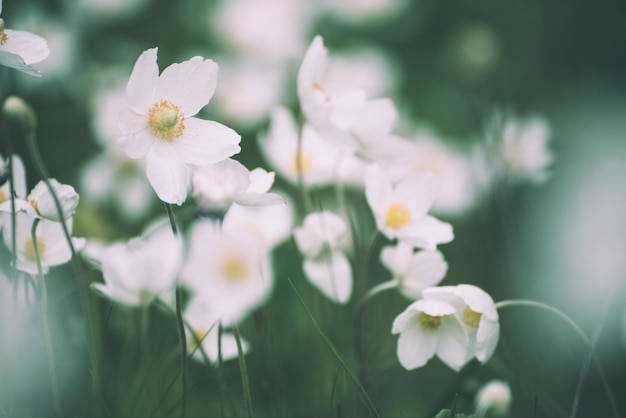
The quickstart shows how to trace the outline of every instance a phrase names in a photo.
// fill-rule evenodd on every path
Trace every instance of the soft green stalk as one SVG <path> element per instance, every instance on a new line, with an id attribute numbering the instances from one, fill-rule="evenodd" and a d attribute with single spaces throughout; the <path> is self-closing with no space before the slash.
<path id="1" fill-rule="evenodd" d="M 619 418 L 619 414 L 617 406 L 611 390 L 594 348 L 594 346 L 587 336 L 577 323 L 566 314 L 558 309 L 546 304 L 540 302 L 529 300 L 523 300 L 507 300 L 496 303 L 495 307 L 499 310 L 506 307 L 532 307 L 541 309 L 552 313 L 564 320 L 580 337 L 585 343 L 589 349 L 594 360 L 603 386 L 605 391 L 611 408 L 612 414 L 614 418 Z"/>
<path id="2" fill-rule="evenodd" d="M 58 416 L 63 416 L 61 399 L 58 384 L 54 354 L 48 320 L 48 303 L 46 285 L 43 273 L 38 241 L 36 231 L 39 223 L 39 219 L 35 219 L 32 226 L 31 232 L 31 236 L 37 268 L 41 295 L 41 310 L 43 330 L 43 338 L 47 354 L 50 377 L 55 409 Z"/>
<path id="3" fill-rule="evenodd" d="M 234 323 L 233 327 L 238 351 L 238 356 L 243 388 L 244 402 L 248 418 L 253 418 L 254 414 L 253 413 L 249 382 L 245 358 L 245 354 L 243 351 L 240 332 L 237 323 Z"/>

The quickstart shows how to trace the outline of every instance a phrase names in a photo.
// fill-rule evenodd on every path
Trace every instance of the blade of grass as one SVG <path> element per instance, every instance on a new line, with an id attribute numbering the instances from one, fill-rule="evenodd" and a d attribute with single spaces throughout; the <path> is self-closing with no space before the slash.
<path id="1" fill-rule="evenodd" d="M 249 382 L 246 365 L 245 358 L 241 341 L 241 337 L 237 323 L 234 323 L 233 328 L 237 346 L 239 362 L 241 374 L 243 388 L 244 402 L 246 409 L 248 418 L 253 418 L 253 414 L 250 391 Z"/>
<path id="2" fill-rule="evenodd" d="M 299 301 L 303 305 L 316 329 L 341 365 L 344 369 L 355 387 L 359 396 L 367 408 L 371 417 L 380 417 L 370 397 L 354 372 L 350 368 L 337 349 L 322 329 L 297 290 L 291 279 L 287 278 L 290 284 Z"/>

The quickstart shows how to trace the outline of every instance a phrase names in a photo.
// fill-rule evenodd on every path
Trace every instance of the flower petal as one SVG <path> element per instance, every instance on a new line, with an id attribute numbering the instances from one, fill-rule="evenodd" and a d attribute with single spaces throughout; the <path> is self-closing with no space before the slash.
<path id="1" fill-rule="evenodd" d="M 304 261 L 304 270 L 307 277 L 310 281 L 315 286 L 330 299 L 335 302 L 343 304 L 349 300 L 352 292 L 352 271 L 349 262 L 344 254 L 339 251 L 335 251 L 330 256 L 318 261 L 308 260 Z"/>
<path id="2" fill-rule="evenodd" d="M 191 117 L 197 114 L 209 101 L 213 95 L 216 87 L 217 81 L 218 66 L 214 61 L 197 56 L 181 63 L 175 63 L 171 65 L 164 70 L 159 78 L 154 95 L 154 102 L 158 102 L 161 100 L 166 100 L 179 107 L 181 112 L 187 117 Z"/>
<path id="3" fill-rule="evenodd" d="M 433 356 L 437 347 L 437 334 L 432 332 L 425 332 L 421 330 L 419 324 L 415 323 L 405 329 L 400 335 L 398 341 L 397 352 L 398 358 L 401 364 L 405 369 L 410 370 L 420 367 L 426 364 Z"/>
<path id="4" fill-rule="evenodd" d="M 118 142 L 120 146 L 129 157 L 135 159 L 142 158 L 147 152 L 151 145 L 156 139 L 148 129 L 146 117 L 136 113 L 130 108 L 125 108 L 120 112 L 119 119 L 119 127 L 121 134 Z"/>
<path id="5" fill-rule="evenodd" d="M 20 31 L 5 29 L 5 32 L 8 37 L 8 41 L 4 45 L 0 46 L 0 50 L 20 56 L 25 64 L 29 65 L 40 62 L 47 58 L 50 52 L 46 40 L 38 35 L 25 31 Z"/>
<path id="6" fill-rule="evenodd" d="M 163 202 L 180 205 L 186 200 L 190 176 L 189 170 L 184 163 L 180 159 L 175 150 L 169 143 L 163 143 L 163 141 L 158 141 L 150 148 L 146 158 L 146 174 L 150 183 L 157 195 Z"/>
<path id="7" fill-rule="evenodd" d="M 460 370 L 469 360 L 468 356 L 469 342 L 468 336 L 456 317 L 451 314 L 442 318 L 441 329 L 439 333 L 439 343 L 437 347 L 437 354 L 440 359 L 450 367 L 456 371 Z"/>
<path id="8" fill-rule="evenodd" d="M 434 202 L 438 194 L 440 181 L 435 175 L 429 172 L 416 172 L 408 175 L 397 184 L 394 193 L 394 199 L 404 203 L 409 207 L 411 213 L 412 219 L 419 219 L 427 213 Z"/>
<path id="9" fill-rule="evenodd" d="M 436 245 L 451 242 L 454 237 L 451 225 L 428 215 L 422 218 L 418 221 L 412 223 L 398 231 L 398 238 L 416 247 L 423 248 L 432 251 L 436 250 Z"/>
<path id="10" fill-rule="evenodd" d="M 0 65 L 3 65 L 7 67 L 16 69 L 30 76 L 39 78 L 43 76 L 41 72 L 26 64 L 25 63 L 21 56 L 8 52 L 0 50 Z"/>
<path id="11" fill-rule="evenodd" d="M 157 56 L 158 48 L 151 48 L 142 53 L 136 62 L 128 82 L 126 89 L 127 96 L 130 107 L 136 112 L 140 114 L 147 114 L 148 110 L 154 105 L 154 92 L 159 79 L 158 73 Z"/>
<path id="12" fill-rule="evenodd" d="M 377 219 L 377 224 L 383 215 L 382 212 L 389 203 L 393 193 L 392 184 L 378 165 L 372 165 L 367 168 L 364 179 L 366 196 L 368 202 Z"/>
<path id="13" fill-rule="evenodd" d="M 240 135 L 230 128 L 217 122 L 204 120 L 196 118 L 189 118 L 185 120 L 185 130 L 183 136 L 174 140 L 173 144 L 177 149 L 182 159 L 185 163 L 199 166 L 216 163 L 230 157 L 235 154 L 240 152 L 239 143 L 241 139 Z"/>

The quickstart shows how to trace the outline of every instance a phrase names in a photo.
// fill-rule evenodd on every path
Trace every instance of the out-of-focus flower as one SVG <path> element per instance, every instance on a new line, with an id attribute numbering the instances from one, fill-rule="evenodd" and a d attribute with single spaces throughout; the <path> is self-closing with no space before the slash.
<path id="1" fill-rule="evenodd" d="M 95 291 L 117 303 L 131 307 L 144 307 L 152 303 L 159 295 L 172 289 L 175 285 L 182 258 L 182 250 L 180 241 L 174 236 L 168 226 L 162 224 L 149 230 L 142 236 L 131 240 L 126 243 L 118 242 L 92 251 L 88 246 L 87 253 L 100 267 L 103 273 L 104 283 L 95 283 L 91 286 Z"/>
<path id="2" fill-rule="evenodd" d="M 326 211 L 310 214 L 304 219 L 303 226 L 294 230 L 294 235 L 298 248 L 305 258 L 303 267 L 308 280 L 331 300 L 338 303 L 346 303 L 350 298 L 352 291 L 352 270 L 349 262 L 343 251 L 348 239 L 348 228 L 346 223 L 341 217 L 331 212 Z"/>
<path id="3" fill-rule="evenodd" d="M 390 270 L 393 275 L 392 280 L 398 283 L 400 292 L 406 297 L 413 300 L 420 298 L 422 294 L 422 290 L 428 287 L 437 285 L 443 278 L 447 272 L 448 266 L 440 251 L 423 251 L 415 252 L 412 246 L 399 241 L 395 247 L 388 246 L 383 248 L 380 256 L 382 264 Z"/>
<path id="4" fill-rule="evenodd" d="M 524 119 L 507 118 L 500 130 L 496 134 L 494 147 L 496 151 L 496 168 L 502 170 L 507 177 L 514 181 L 529 181 L 535 183 L 541 183 L 549 178 L 549 167 L 554 158 L 548 147 L 550 136 L 550 129 L 548 124 L 544 119 L 537 117 Z"/>
<path id="5" fill-rule="evenodd" d="M 84 16 L 84 12 L 87 12 L 88 16 L 99 20 L 104 19 L 114 19 L 112 18 L 122 19 L 131 16 L 141 10 L 148 2 L 148 0 L 80 0 L 77 7 L 76 2 L 72 0 L 71 4 L 72 9 L 76 9 L 76 13 L 82 12 L 79 16 Z"/>
<path id="6" fill-rule="evenodd" d="M 20 71 L 31 76 L 40 77 L 43 75 L 30 65 L 43 61 L 50 53 L 46 40 L 39 36 L 26 31 L 19 31 L 6 29 L 4 20 L 0 17 L 0 64 Z M 2 12 L 2 4 L 0 1 L 0 15 Z"/>
<path id="7" fill-rule="evenodd" d="M 216 88 L 217 64 L 197 56 L 179 64 L 172 64 L 159 76 L 157 62 L 157 48 L 152 48 L 143 52 L 136 63 L 127 85 L 128 106 L 120 115 L 120 144 L 129 157 L 137 159 L 145 156 L 147 177 L 160 199 L 165 202 L 181 205 L 186 198 L 192 168 L 198 167 L 221 161 L 240 151 L 239 145 L 240 137 L 235 131 L 219 123 L 193 117 L 208 103 Z"/>
<path id="8" fill-rule="evenodd" d="M 512 395 L 511 390 L 508 384 L 501 380 L 491 380 L 481 387 L 477 393 L 475 398 L 476 408 L 476 418 L 482 418 L 486 417 L 488 412 L 493 416 L 507 416 L 512 400 Z"/>
<path id="9" fill-rule="evenodd" d="M 274 173 L 269 173 L 260 168 L 250 171 L 240 163 L 231 159 L 227 159 L 221 162 L 203 167 L 194 172 L 192 179 L 192 193 L 199 201 L 201 207 L 205 210 L 214 211 L 225 211 L 233 202 L 245 206 L 265 206 L 285 203 L 284 199 L 277 194 L 268 192 L 274 181 Z"/>
<path id="10" fill-rule="evenodd" d="M 10 198 L 11 194 L 9 177 L 11 174 L 9 171 L 9 162 L 0 155 L 0 208 L 6 207 L 5 212 L 10 212 Z M 23 163 L 20 157 L 16 155 L 12 155 L 12 164 L 15 196 L 15 198 L 22 198 L 26 196 L 26 176 Z"/>
<path id="11" fill-rule="evenodd" d="M 326 10 L 338 16 L 347 22 L 352 23 L 370 23 L 389 20 L 401 12 L 409 2 L 405 0 L 344 0 L 339 2 L 331 1 L 324 2 Z"/>
<path id="12" fill-rule="evenodd" d="M 27 211 L 33 215 L 38 216 L 53 221 L 59 221 L 70 218 L 73 214 L 79 202 L 79 196 L 72 186 L 60 183 L 55 179 L 49 179 L 49 181 L 62 209 L 63 217 L 60 219 L 52 194 L 47 185 L 43 180 L 38 183 L 29 194 L 26 199 L 29 205 L 29 209 L 33 209 L 35 211 Z"/>
<path id="13" fill-rule="evenodd" d="M 397 118 L 397 111 L 390 99 L 368 99 L 365 92 L 342 83 L 326 83 L 325 75 L 329 62 L 328 53 L 320 36 L 316 36 L 307 51 L 300 67 L 297 78 L 298 94 L 302 110 L 308 121 L 328 142 L 355 153 L 362 158 L 373 160 L 378 156 L 376 151 L 388 154 L 395 142 L 391 132 Z"/>
<path id="14" fill-rule="evenodd" d="M 485 363 L 492 355 L 497 345 L 499 338 L 499 317 L 492 298 L 484 290 L 472 285 L 461 284 L 456 286 L 433 287 L 423 290 L 423 299 L 431 299 L 444 300 L 456 307 L 456 313 L 459 319 L 464 325 L 470 338 L 470 357 L 475 356 L 481 363 Z"/>
<path id="15" fill-rule="evenodd" d="M 181 274 L 182 282 L 195 294 L 202 298 L 223 322 L 237 321 L 246 316 L 250 311 L 263 303 L 271 291 L 273 284 L 266 253 L 253 236 L 241 229 L 227 231 L 211 221 L 204 220 L 194 224 L 190 234 L 188 257 Z"/>
<path id="16" fill-rule="evenodd" d="M 438 244 L 450 242 L 453 238 L 452 226 L 437 219 L 427 214 L 437 195 L 439 181 L 432 173 L 413 173 L 400 180 L 397 184 L 393 185 L 382 170 L 376 164 L 368 167 L 365 178 L 365 188 L 367 200 L 375 218 L 378 229 L 390 239 L 397 238 L 413 246 L 430 250 L 435 250 Z"/>
<path id="17" fill-rule="evenodd" d="M 42 219 L 38 223 L 36 234 L 36 242 L 40 258 L 42 270 L 44 274 L 49 271 L 49 267 L 63 264 L 71 259 L 72 254 L 60 223 Z M 16 244 L 16 268 L 27 273 L 38 274 L 35 246 L 31 235 L 34 218 L 23 212 L 17 212 L 16 217 L 16 226 L 15 230 Z M 12 245 L 12 238 L 13 230 L 9 221 L 5 220 L 3 234 L 5 244 L 10 251 Z M 73 244 L 76 249 L 80 249 L 84 244 L 84 239 L 73 238 Z M 71 233 L 72 223 L 70 219 L 66 224 Z"/>
<path id="18" fill-rule="evenodd" d="M 214 312 L 210 310 L 209 306 L 199 297 L 194 297 L 188 304 L 184 312 L 184 317 L 187 324 L 193 329 L 191 331 L 186 327 L 187 341 L 187 348 L 190 353 L 193 353 L 192 358 L 199 362 L 205 362 L 204 356 L 200 348 L 200 346 L 212 364 L 217 364 L 220 352 L 223 362 L 238 357 L 238 350 L 235 337 L 231 333 L 223 332 L 221 336 L 221 347 L 218 346 L 219 342 L 219 333 L 220 317 Z M 246 353 L 250 350 L 248 344 L 243 338 L 241 342 L 243 352 Z"/>
<path id="19" fill-rule="evenodd" d="M 414 369 L 425 365 L 429 359 L 436 355 L 451 368 L 457 371 L 466 364 L 468 357 L 469 337 L 457 316 L 455 307 L 444 300 L 432 299 L 420 299 L 412 304 L 393 321 L 392 334 L 400 334 L 398 341 L 397 352 L 398 358 L 402 366 L 408 370 Z"/>

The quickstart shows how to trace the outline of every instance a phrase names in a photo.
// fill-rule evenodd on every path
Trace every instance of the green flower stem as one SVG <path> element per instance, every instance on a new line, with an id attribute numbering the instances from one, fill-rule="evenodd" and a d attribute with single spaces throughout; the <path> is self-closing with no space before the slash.
<path id="1" fill-rule="evenodd" d="M 36 230 L 39 223 L 39 219 L 35 219 L 32 226 L 31 232 L 31 236 L 37 268 L 41 295 L 41 310 L 43 329 L 43 337 L 47 353 L 49 370 L 54 403 L 55 407 L 55 411 L 58 416 L 63 416 L 61 400 L 58 384 L 54 355 L 48 319 L 48 303 L 46 285 L 43 273 L 39 248 Z"/>
<path id="2" fill-rule="evenodd" d="M 613 418 L 619 418 L 619 414 L 617 406 L 611 390 L 592 343 L 584 332 L 573 319 L 558 309 L 546 304 L 540 302 L 529 300 L 507 300 L 496 303 L 495 307 L 499 310 L 506 307 L 529 307 L 538 308 L 552 313 L 564 320 L 580 337 L 585 343 L 589 349 L 594 360 L 603 386 L 605 390 L 612 412 Z"/>
<path id="3" fill-rule="evenodd" d="M 244 402 L 248 418 L 253 418 L 254 414 L 253 413 L 249 382 L 245 358 L 241 341 L 241 337 L 239 329 L 236 321 L 233 326 L 238 352 L 239 363 L 242 381 L 244 400 Z"/>

